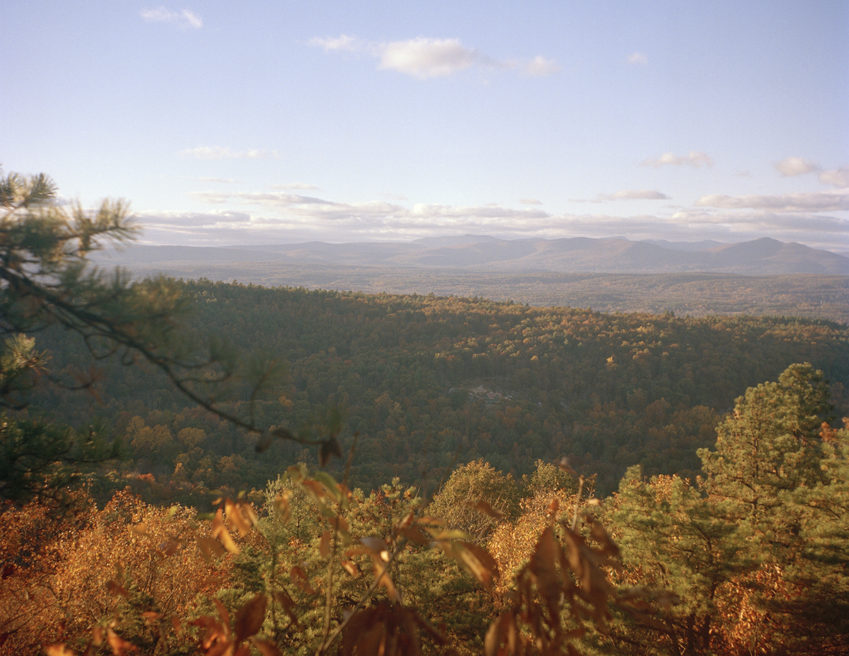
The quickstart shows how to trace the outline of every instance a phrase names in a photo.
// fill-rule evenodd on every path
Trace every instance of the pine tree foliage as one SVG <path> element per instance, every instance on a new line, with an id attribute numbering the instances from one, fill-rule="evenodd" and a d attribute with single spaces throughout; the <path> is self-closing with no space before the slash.
<path id="1" fill-rule="evenodd" d="M 788 367 L 776 381 L 749 388 L 718 427 L 715 450 L 701 450 L 702 476 L 695 482 L 675 476 L 659 476 L 645 481 L 636 468 L 629 471 L 609 505 L 609 514 L 627 566 L 619 581 L 622 586 L 646 590 L 656 601 L 649 614 L 625 614 L 616 637 L 620 644 L 640 645 L 640 653 L 693 654 L 719 653 L 808 654 L 838 654 L 849 648 L 849 553 L 846 548 L 849 537 L 849 454 L 846 430 L 829 427 L 829 391 L 821 373 L 805 362 Z"/>
<path id="2" fill-rule="evenodd" d="M 55 183 L 44 174 L 27 177 L 13 173 L 0 177 L 0 407 L 19 409 L 26 407 L 30 391 L 43 378 L 68 388 L 91 388 L 97 377 L 96 370 L 68 372 L 37 347 L 37 335 L 47 330 L 61 330 L 81 340 L 92 362 L 116 356 L 125 364 L 140 362 L 165 376 L 169 384 L 188 399 L 235 426 L 259 436 L 259 448 L 267 446 L 274 437 L 320 445 L 325 458 L 339 453 L 335 437 L 317 440 L 295 435 L 281 426 L 260 425 L 253 410 L 264 389 L 280 377 L 282 366 L 275 358 L 238 358 L 233 347 L 214 339 L 207 339 L 188 329 L 185 319 L 186 300 L 177 281 L 161 278 L 135 282 L 119 270 L 110 275 L 91 265 L 89 258 L 92 252 L 130 240 L 138 233 L 130 218 L 127 203 L 105 199 L 95 211 L 59 201 Z M 63 448 L 40 453 L 29 447 L 32 457 L 41 456 L 41 469 L 64 456 Z M 238 406 L 222 402 L 226 386 L 235 389 L 244 402 Z M 4 429 L 0 446 L 11 458 L 13 442 Z"/>

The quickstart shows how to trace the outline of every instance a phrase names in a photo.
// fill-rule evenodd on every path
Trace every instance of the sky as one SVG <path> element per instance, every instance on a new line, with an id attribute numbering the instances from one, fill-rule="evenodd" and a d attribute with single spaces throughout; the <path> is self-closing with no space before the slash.
<path id="1" fill-rule="evenodd" d="M 138 2 L 134 0 L 5 0 L 0 17 L 0 55 L 7 77 L 0 95 L 0 163 L 5 173 L 49 173 L 63 197 L 93 207 L 104 197 L 128 200 L 143 243 L 197 245 L 404 240 L 433 236 L 474 234 L 513 238 L 601 237 L 736 242 L 765 236 L 849 254 L 849 1 L 532 1 L 324 2 L 320 0 Z"/>

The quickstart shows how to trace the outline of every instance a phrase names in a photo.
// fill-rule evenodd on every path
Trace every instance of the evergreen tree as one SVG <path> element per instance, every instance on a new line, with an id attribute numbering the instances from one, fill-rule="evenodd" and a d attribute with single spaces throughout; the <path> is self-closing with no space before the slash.
<path id="1" fill-rule="evenodd" d="M 323 454 L 339 453 L 335 439 L 317 440 L 298 438 L 284 428 L 271 431 L 256 420 L 254 410 L 260 392 L 280 371 L 276 360 L 237 358 L 234 350 L 214 340 L 205 340 L 197 335 L 187 336 L 186 326 L 179 321 L 187 305 L 177 282 L 163 278 L 134 282 L 120 271 L 108 275 L 90 264 L 89 255 L 105 246 L 126 241 L 136 234 L 125 202 L 105 200 L 92 212 L 77 204 L 67 206 L 58 202 L 54 183 L 44 174 L 26 177 L 14 173 L 0 177 L 0 407 L 20 409 L 27 405 L 29 391 L 43 378 L 65 387 L 88 388 L 95 382 L 94 372 L 59 375 L 60 367 L 48 366 L 49 354 L 38 350 L 34 335 L 50 329 L 60 329 L 80 339 L 91 359 L 97 360 L 115 356 L 128 365 L 140 360 L 165 375 L 171 386 L 194 402 L 236 426 L 260 436 L 259 448 L 267 446 L 273 436 L 321 445 Z M 15 475 L 0 486 L 0 496 L 17 496 L 21 480 L 31 482 L 68 454 L 67 440 L 42 439 L 44 434 L 22 442 L 20 429 L 0 430 L 0 450 L 11 463 L 30 463 L 33 476 Z M 223 383 L 232 383 L 240 397 L 250 399 L 242 413 L 217 401 Z"/>
<path id="2" fill-rule="evenodd" d="M 627 567 L 620 582 L 624 588 L 646 589 L 657 602 L 647 615 L 644 608 L 623 616 L 624 628 L 613 635 L 624 644 L 640 644 L 645 653 L 693 654 L 722 653 L 803 654 L 844 653 L 848 645 L 849 555 L 845 549 L 849 532 L 849 454 L 847 431 L 828 428 L 829 392 L 821 373 L 808 364 L 796 364 L 783 371 L 778 380 L 748 389 L 717 429 L 716 450 L 700 450 L 703 474 L 695 484 L 675 476 L 643 480 L 638 470 L 630 469 L 608 509 Z"/>
<path id="3" fill-rule="evenodd" d="M 715 500 L 729 501 L 737 515 L 758 521 L 774 517 L 774 511 L 783 501 L 780 492 L 816 484 L 823 479 L 819 463 L 822 456 L 819 430 L 829 413 L 828 388 L 821 373 L 806 363 L 790 365 L 780 376 L 778 381 L 765 383 L 749 389 L 736 402 L 734 410 L 717 427 L 716 450 L 700 449 L 699 453 L 705 478 L 704 487 Z"/>

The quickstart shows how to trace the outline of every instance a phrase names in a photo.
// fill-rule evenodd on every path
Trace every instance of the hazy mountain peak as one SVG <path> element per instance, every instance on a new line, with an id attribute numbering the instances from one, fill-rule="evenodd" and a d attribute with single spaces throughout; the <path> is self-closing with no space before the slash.
<path id="1" fill-rule="evenodd" d="M 849 275 L 849 258 L 795 243 L 785 243 L 769 237 L 731 244 L 706 241 L 689 243 L 658 240 L 634 241 L 620 237 L 600 238 L 578 237 L 546 240 L 537 238 L 503 239 L 487 236 L 463 235 L 454 237 L 431 237 L 408 242 L 376 242 L 329 244 L 324 242 L 309 242 L 287 245 L 214 248 L 131 246 L 121 253 L 111 255 L 109 260 L 126 264 L 204 259 L 212 266 L 216 263 L 233 265 L 239 263 L 277 262 L 370 267 L 401 267 L 515 273 L 519 272 L 596 273 L 658 273 L 713 272 L 764 275 L 805 273 Z"/>

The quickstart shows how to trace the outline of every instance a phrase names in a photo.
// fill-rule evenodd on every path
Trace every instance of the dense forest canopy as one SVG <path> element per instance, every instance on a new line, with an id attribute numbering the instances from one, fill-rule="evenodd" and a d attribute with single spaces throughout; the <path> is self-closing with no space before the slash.
<path id="1" fill-rule="evenodd" d="M 482 456 L 502 470 L 526 474 L 535 460 L 568 457 L 579 470 L 598 474 L 599 490 L 612 491 L 627 466 L 640 463 L 650 473 L 692 473 L 698 465 L 694 449 L 711 444 L 715 423 L 747 386 L 775 377 L 792 362 L 809 361 L 826 372 L 839 405 L 849 387 L 849 329 L 839 324 L 808 320 L 735 317 L 681 318 L 670 315 L 606 314 L 567 308 L 543 308 L 457 297 L 375 295 L 250 286 L 199 281 L 175 283 L 190 302 L 187 327 L 255 357 L 285 361 L 285 377 L 255 403 L 255 421 L 269 425 L 284 424 L 306 436 L 325 435 L 334 421 L 346 448 L 357 434 L 351 480 L 367 489 L 397 476 L 432 489 L 458 464 Z M 142 472 L 163 475 L 179 470 L 187 481 L 243 489 L 258 488 L 295 459 L 307 457 L 300 446 L 279 441 L 257 458 L 252 439 L 174 395 L 167 380 L 154 370 L 104 363 L 98 396 L 83 399 L 53 390 L 30 407 L 31 416 L 39 407 L 73 425 L 87 425 L 94 416 L 106 418 Z M 88 353 L 64 331 L 42 335 L 40 340 L 68 370 L 85 364 Z M 243 389 L 235 388 L 228 398 L 245 398 Z"/>

